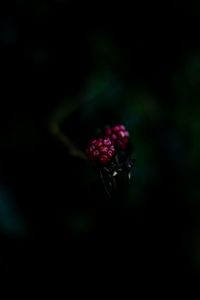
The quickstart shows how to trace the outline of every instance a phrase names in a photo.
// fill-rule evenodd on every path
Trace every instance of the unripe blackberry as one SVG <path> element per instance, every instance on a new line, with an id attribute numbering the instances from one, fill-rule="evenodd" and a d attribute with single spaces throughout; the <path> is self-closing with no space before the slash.
<path id="1" fill-rule="evenodd" d="M 95 139 L 90 142 L 86 150 L 86 153 L 89 159 L 90 160 L 100 164 L 106 164 L 111 161 L 115 154 L 115 149 L 112 141 L 108 138 L 97 138 L 99 139 Z"/>
<path id="2" fill-rule="evenodd" d="M 105 132 L 105 136 L 110 138 L 114 145 L 117 145 L 120 149 L 124 150 L 126 148 L 129 138 L 129 133 L 126 129 L 124 125 L 114 125 L 116 126 L 106 128 Z"/>

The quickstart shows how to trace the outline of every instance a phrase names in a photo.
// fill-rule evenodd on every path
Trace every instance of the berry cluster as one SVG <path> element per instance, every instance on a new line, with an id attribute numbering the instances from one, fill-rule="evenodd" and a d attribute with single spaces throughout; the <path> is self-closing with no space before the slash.
<path id="1" fill-rule="evenodd" d="M 107 127 L 104 134 L 105 137 L 91 140 L 86 150 L 86 153 L 89 159 L 90 160 L 98 164 L 103 165 L 109 163 L 115 156 L 117 149 L 125 150 L 126 146 L 127 146 L 129 134 L 124 125 L 118 125 L 111 127 Z"/>
<path id="2" fill-rule="evenodd" d="M 119 147 L 122 151 L 123 150 L 126 148 L 128 141 L 129 133 L 126 129 L 124 125 L 117 125 L 115 126 L 106 128 L 105 133 L 106 137 L 109 137 L 114 144 L 114 145 Z"/>
<path id="3" fill-rule="evenodd" d="M 87 155 L 90 160 L 101 164 L 105 164 L 111 161 L 115 154 L 115 150 L 114 146 L 112 142 L 109 138 L 99 138 L 91 141 L 86 151 Z"/>

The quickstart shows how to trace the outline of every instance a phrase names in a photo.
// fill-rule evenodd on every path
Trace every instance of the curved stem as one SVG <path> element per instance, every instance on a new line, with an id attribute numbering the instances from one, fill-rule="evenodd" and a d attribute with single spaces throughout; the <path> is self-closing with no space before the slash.
<path id="1" fill-rule="evenodd" d="M 87 160 L 87 159 L 86 155 L 73 144 L 69 138 L 62 133 L 57 123 L 53 122 L 51 122 L 50 125 L 50 130 L 53 135 L 67 148 L 70 155 L 78 157 L 82 159 Z"/>

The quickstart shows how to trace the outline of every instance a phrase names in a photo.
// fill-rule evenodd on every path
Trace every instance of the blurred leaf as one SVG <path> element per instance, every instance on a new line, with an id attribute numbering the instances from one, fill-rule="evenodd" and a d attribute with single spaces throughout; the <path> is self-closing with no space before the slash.
<path id="1" fill-rule="evenodd" d="M 7 235 L 13 237 L 18 236 L 22 236 L 26 233 L 25 225 L 17 209 L 14 204 L 14 200 L 11 193 L 10 193 L 8 189 L 1 185 L 0 186 L 0 231 L 1 231 Z"/>
<path id="2" fill-rule="evenodd" d="M 179 125 L 179 130 L 183 132 L 188 139 L 187 146 L 188 156 L 187 165 L 190 166 L 194 165 L 198 161 L 200 162 L 199 156 L 200 150 L 200 140 L 199 136 L 200 128 L 199 107 L 197 104 L 194 105 L 188 108 L 189 107 L 184 105 L 181 107 L 177 108 L 176 115 L 176 119 L 178 127 Z"/>
<path id="3" fill-rule="evenodd" d="M 96 71 L 97 69 L 99 73 L 99 71 L 102 70 L 107 70 L 107 71 L 111 70 L 112 66 L 120 65 L 121 68 L 123 58 L 120 51 L 119 47 L 116 46 L 114 40 L 111 35 L 107 34 L 98 34 L 96 33 L 90 37 L 91 57 L 92 63 Z"/>
<path id="4" fill-rule="evenodd" d="M 185 75 L 190 87 L 194 90 L 194 89 L 200 91 L 200 54 L 192 54 L 188 59 L 188 60 L 186 64 L 185 71 Z"/>
<path id="5" fill-rule="evenodd" d="M 177 100 L 182 102 L 183 100 L 185 101 L 189 100 L 191 102 L 190 103 L 198 101 L 200 94 L 200 52 L 194 52 L 189 54 L 188 54 L 183 60 L 177 71 L 173 76 L 172 79 L 173 86 L 176 93 L 178 97 Z"/>
<path id="6" fill-rule="evenodd" d="M 133 128 L 133 130 L 145 122 L 151 122 L 156 120 L 160 113 L 160 108 L 153 97 L 152 98 L 151 94 L 143 87 L 139 88 L 135 88 L 131 89 L 127 92 L 127 96 L 124 99 L 122 106 L 122 119 L 125 124 L 130 128 Z"/>

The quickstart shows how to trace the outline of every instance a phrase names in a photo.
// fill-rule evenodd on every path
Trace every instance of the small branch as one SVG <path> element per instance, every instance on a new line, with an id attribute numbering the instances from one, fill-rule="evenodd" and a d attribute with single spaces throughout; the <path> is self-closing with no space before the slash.
<path id="1" fill-rule="evenodd" d="M 50 132 L 66 147 L 70 155 L 81 158 L 82 159 L 87 160 L 87 158 L 85 154 L 80 150 L 76 147 L 74 145 L 69 138 L 62 133 L 57 123 L 53 122 L 51 122 L 49 128 L 50 128 Z"/>

